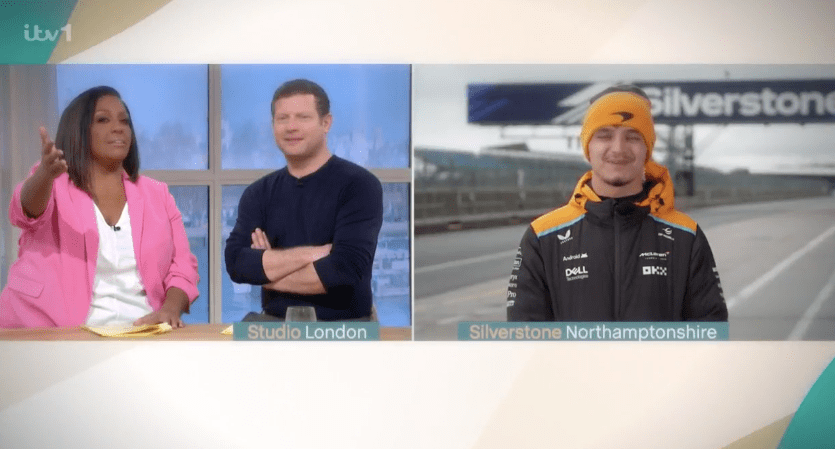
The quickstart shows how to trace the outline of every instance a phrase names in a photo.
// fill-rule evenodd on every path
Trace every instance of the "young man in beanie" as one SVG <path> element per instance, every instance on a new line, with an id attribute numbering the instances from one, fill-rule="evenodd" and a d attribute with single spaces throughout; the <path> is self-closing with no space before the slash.
<path id="1" fill-rule="evenodd" d="M 633 86 L 614 86 L 594 98 L 583 122 L 580 141 L 592 168 L 579 181 L 567 205 L 537 218 L 525 232 L 516 256 L 507 294 L 507 321 L 677 321 L 692 320 L 727 321 L 728 314 L 713 256 L 705 235 L 692 219 L 675 209 L 673 185 L 667 169 L 651 160 L 655 135 L 649 100 L 643 91 Z"/>

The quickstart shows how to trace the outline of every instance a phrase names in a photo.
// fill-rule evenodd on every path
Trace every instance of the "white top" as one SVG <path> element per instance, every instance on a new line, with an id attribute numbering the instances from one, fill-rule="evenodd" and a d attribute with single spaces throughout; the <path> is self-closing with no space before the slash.
<path id="1" fill-rule="evenodd" d="M 91 326 L 130 325 L 136 320 L 153 311 L 148 302 L 146 293 L 140 278 L 135 257 L 127 202 L 118 221 L 112 228 L 108 224 L 96 204 L 95 208 L 99 238 L 96 272 L 93 285 L 93 297 L 86 324 Z"/>

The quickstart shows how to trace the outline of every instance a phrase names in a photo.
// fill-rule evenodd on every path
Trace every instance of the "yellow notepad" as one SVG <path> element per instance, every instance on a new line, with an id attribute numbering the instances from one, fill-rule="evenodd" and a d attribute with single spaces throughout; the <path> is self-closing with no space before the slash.
<path id="1" fill-rule="evenodd" d="M 157 335 L 169 332 L 173 329 L 168 323 L 160 323 L 160 324 L 133 326 L 116 326 L 102 327 L 82 326 L 82 328 L 101 336 L 108 337 L 143 337 Z"/>
<path id="2" fill-rule="evenodd" d="M 233 325 L 230 325 L 230 326 L 224 329 L 221 333 L 223 335 L 233 335 Z"/>

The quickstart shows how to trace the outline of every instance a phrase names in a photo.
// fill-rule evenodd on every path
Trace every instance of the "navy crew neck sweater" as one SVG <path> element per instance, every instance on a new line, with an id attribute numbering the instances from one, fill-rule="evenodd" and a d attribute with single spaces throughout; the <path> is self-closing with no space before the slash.
<path id="1" fill-rule="evenodd" d="M 277 249 L 301 246 L 333 244 L 330 254 L 312 264 L 327 293 L 318 295 L 303 295 L 262 289 L 262 306 L 267 314 L 283 317 L 288 306 L 299 305 L 314 305 L 319 320 L 338 320 L 370 316 L 372 299 L 371 284 L 372 267 L 379 232 L 382 225 L 382 187 L 380 182 L 369 170 L 333 155 L 318 171 L 301 178 L 294 178 L 286 167 L 269 174 L 247 187 L 240 200 L 236 224 L 227 241 L 225 256 L 227 270 L 233 282 L 260 285 L 269 283 L 262 264 L 263 250 L 251 249 L 251 233 L 258 227 L 265 232 L 273 249 Z"/>

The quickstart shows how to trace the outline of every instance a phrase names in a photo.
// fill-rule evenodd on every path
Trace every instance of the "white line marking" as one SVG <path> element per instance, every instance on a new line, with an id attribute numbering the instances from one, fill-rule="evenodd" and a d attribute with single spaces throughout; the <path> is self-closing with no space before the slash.
<path id="1" fill-rule="evenodd" d="M 507 251 L 464 259 L 451 261 L 429 266 L 417 268 L 415 270 L 415 274 L 419 274 L 436 271 L 459 266 L 504 258 L 509 259 L 508 272 L 509 274 L 511 269 L 510 262 L 517 251 L 513 250 L 514 251 Z"/>
<path id="2" fill-rule="evenodd" d="M 448 317 L 441 319 L 436 322 L 439 325 L 445 325 L 455 323 L 466 320 L 467 316 L 463 315 L 453 315 L 455 316 Z"/>
<path id="3" fill-rule="evenodd" d="M 819 312 L 825 302 L 830 299 L 835 291 L 835 270 L 833 273 L 828 282 L 819 293 L 815 300 L 806 311 L 804 315 L 790 334 L 787 340 L 801 340 L 807 331 L 816 314 Z"/>
<path id="4" fill-rule="evenodd" d="M 813 240 L 808 243 L 802 248 L 794 253 L 750 284 L 741 290 L 738 294 L 727 301 L 727 308 L 730 309 L 740 304 L 751 297 L 758 290 L 773 280 L 785 270 L 832 235 L 835 234 L 835 226 L 833 226 Z"/>

